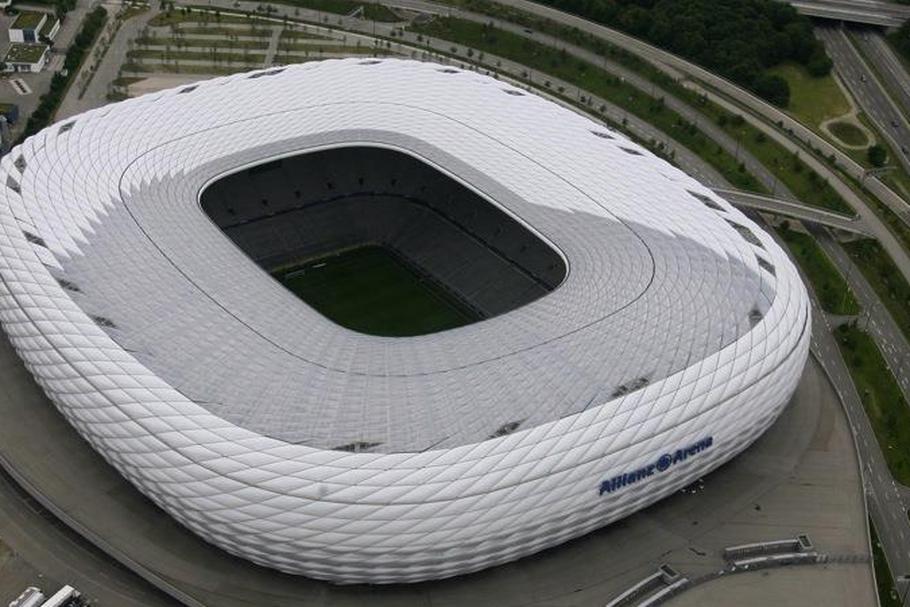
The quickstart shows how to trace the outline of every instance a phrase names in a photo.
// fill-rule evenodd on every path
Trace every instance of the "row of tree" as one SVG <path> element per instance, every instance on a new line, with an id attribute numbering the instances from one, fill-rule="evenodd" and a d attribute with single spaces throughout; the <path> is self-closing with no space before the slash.
<path id="1" fill-rule="evenodd" d="M 89 50 L 103 27 L 107 17 L 107 12 L 103 7 L 99 6 L 89 13 L 84 19 L 80 30 L 67 51 L 64 61 L 64 72 L 55 73 L 51 80 L 49 91 L 41 96 L 38 106 L 32 113 L 29 118 L 22 136 L 23 139 L 39 131 L 50 123 L 67 90 L 69 83 L 75 76 L 86 54 Z"/>
<path id="2" fill-rule="evenodd" d="M 830 72 L 832 64 L 821 43 L 813 36 L 811 20 L 798 14 L 789 4 L 772 0 L 540 0 L 544 3 L 621 30 L 695 62 L 748 88 L 776 104 L 785 106 L 789 100 L 789 87 L 784 79 L 768 73 L 768 68 L 790 61 L 804 65 L 813 76 L 823 76 Z"/>
<path id="3" fill-rule="evenodd" d="M 889 35 L 894 45 L 897 49 L 906 59 L 910 60 L 910 21 L 906 21 L 897 31 Z"/>

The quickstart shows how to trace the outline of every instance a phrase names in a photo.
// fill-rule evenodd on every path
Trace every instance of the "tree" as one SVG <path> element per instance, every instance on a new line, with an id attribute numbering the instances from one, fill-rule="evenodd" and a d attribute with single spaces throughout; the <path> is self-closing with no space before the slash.
<path id="1" fill-rule="evenodd" d="M 881 144 L 875 144 L 868 148 L 867 152 L 868 160 L 873 167 L 879 168 L 884 166 L 887 159 L 887 151 Z"/>
<path id="2" fill-rule="evenodd" d="M 810 57 L 807 63 L 807 71 L 814 77 L 822 77 L 829 74 L 833 66 L 833 62 L 822 49 L 817 49 Z"/>
<path id="3" fill-rule="evenodd" d="M 790 98 L 790 91 L 789 86 L 786 80 L 779 76 L 767 74 L 761 74 L 754 82 L 753 89 L 759 96 L 779 107 L 784 108 L 788 106 Z"/>

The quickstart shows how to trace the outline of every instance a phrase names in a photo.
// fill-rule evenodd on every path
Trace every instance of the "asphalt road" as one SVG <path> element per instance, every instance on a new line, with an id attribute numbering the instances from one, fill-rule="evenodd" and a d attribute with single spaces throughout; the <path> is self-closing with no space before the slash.
<path id="1" fill-rule="evenodd" d="M 896 102 L 905 116 L 910 114 L 910 77 L 901 60 L 895 53 L 880 31 L 875 29 L 852 29 L 849 34 L 852 42 L 860 49 L 865 59 L 873 64 L 887 91 Z"/>
<path id="2" fill-rule="evenodd" d="M 889 95 L 884 85 L 850 41 L 846 31 L 839 27 L 826 25 L 816 28 L 817 35 L 823 42 L 834 63 L 835 68 L 862 108 L 894 150 L 898 158 L 892 160 L 900 163 L 906 170 L 910 171 L 910 124 Z M 905 212 L 910 213 L 910 208 Z"/>
<path id="3" fill-rule="evenodd" d="M 844 361 L 831 331 L 832 325 L 830 320 L 821 310 L 813 297 L 813 326 L 812 349 L 819 361 L 826 370 L 845 407 L 855 439 L 863 468 L 864 480 L 870 515 L 875 525 L 894 578 L 910 573 L 910 529 L 903 489 L 893 480 L 883 454 Z"/>
<path id="4" fill-rule="evenodd" d="M 846 252 L 825 230 L 817 229 L 812 231 L 824 251 L 838 267 L 863 309 L 859 321 L 859 326 L 871 334 L 882 352 L 884 358 L 895 377 L 908 403 L 910 403 L 910 344 L 876 293 Z"/>
<path id="5" fill-rule="evenodd" d="M 146 12 L 128 19 L 121 25 L 100 63 L 97 70 L 81 98 L 79 96 L 79 86 L 71 86 L 56 113 L 56 120 L 61 120 L 107 103 L 108 86 L 116 79 L 121 66 L 126 58 L 129 40 L 136 38 L 141 30 L 158 11 L 159 0 L 151 0 L 150 9 Z M 101 42 L 102 35 L 98 37 L 95 47 L 86 55 L 91 56 Z M 88 69 L 90 61 L 86 60 L 83 66 L 83 71 Z M 110 17 L 113 21 L 114 10 L 109 8 Z M 73 82 L 79 82 L 78 76 Z"/>

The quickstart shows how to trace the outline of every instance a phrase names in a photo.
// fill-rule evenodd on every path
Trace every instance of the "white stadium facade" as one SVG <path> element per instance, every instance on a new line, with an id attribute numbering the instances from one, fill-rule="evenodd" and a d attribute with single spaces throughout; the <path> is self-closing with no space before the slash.
<path id="1" fill-rule="evenodd" d="M 20 357 L 61 413 L 112 466 L 173 517 L 217 547 L 261 565 L 338 583 L 410 583 L 472 572 L 550 548 L 635 512 L 693 482 L 745 449 L 773 423 L 794 392 L 807 358 L 810 330 L 808 295 L 793 265 L 773 240 L 739 211 L 691 178 L 628 139 L 569 109 L 495 79 L 452 67 L 400 60 L 352 59 L 317 62 L 219 78 L 96 109 L 38 132 L 2 159 L 0 198 L 0 320 Z M 344 329 L 304 303 L 268 273 L 278 264 L 366 243 L 388 246 L 473 308 L 482 320 L 450 330 L 408 337 L 382 337 Z"/>

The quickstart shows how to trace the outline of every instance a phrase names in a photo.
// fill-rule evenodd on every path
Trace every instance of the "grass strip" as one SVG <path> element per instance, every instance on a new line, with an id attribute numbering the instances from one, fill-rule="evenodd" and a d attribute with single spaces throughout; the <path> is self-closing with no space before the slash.
<path id="1" fill-rule="evenodd" d="M 809 280 L 823 310 L 830 313 L 840 315 L 856 315 L 860 308 L 852 291 L 834 264 L 827 256 L 811 235 L 791 230 L 786 222 L 777 230 L 793 257 Z"/>
<path id="2" fill-rule="evenodd" d="M 839 326 L 834 333 L 842 354 L 851 374 L 890 471 L 895 480 L 905 485 L 910 485 L 910 409 L 904 399 L 899 387 L 873 339 L 853 323 Z"/>

